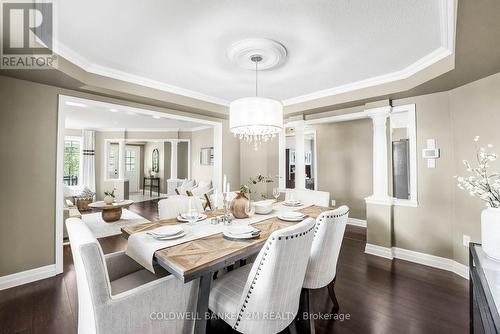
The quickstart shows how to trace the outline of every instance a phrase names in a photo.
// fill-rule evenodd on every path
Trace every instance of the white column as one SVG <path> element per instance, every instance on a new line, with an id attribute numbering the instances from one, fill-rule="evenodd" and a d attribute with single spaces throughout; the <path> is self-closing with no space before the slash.
<path id="1" fill-rule="evenodd" d="M 178 177 L 178 141 L 176 140 L 172 140 L 171 143 L 171 177 L 169 178 L 176 180 Z"/>
<path id="2" fill-rule="evenodd" d="M 306 176 L 305 169 L 305 147 L 304 130 L 305 126 L 304 122 L 299 122 L 295 127 L 295 189 L 305 189 L 305 180 Z"/>
<path id="3" fill-rule="evenodd" d="M 120 180 L 124 180 L 125 178 L 125 161 L 126 149 L 126 145 L 125 140 L 120 140 L 119 143 L 119 178 Z"/>
<path id="4" fill-rule="evenodd" d="M 277 186 L 281 189 L 285 189 L 286 187 L 286 176 L 285 178 L 286 172 L 286 165 L 285 161 L 286 155 L 285 153 L 286 149 L 286 142 L 285 129 L 284 129 L 279 133 L 278 138 L 279 142 L 278 144 L 279 148 L 278 157 L 279 168 L 278 166 L 279 174 L 279 186 Z"/>
<path id="5" fill-rule="evenodd" d="M 388 154 L 387 149 L 388 145 L 386 124 L 391 108 L 390 106 L 367 110 L 366 111 L 372 119 L 373 123 L 373 194 L 371 197 L 372 200 L 379 200 L 383 201 L 389 199 L 388 186 Z"/>

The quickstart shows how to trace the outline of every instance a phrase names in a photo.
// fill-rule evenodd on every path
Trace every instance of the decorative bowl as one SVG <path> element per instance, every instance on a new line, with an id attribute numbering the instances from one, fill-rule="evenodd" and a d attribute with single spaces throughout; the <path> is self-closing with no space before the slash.
<path id="1" fill-rule="evenodd" d="M 266 200 L 262 201 L 259 201 L 254 203 L 255 211 L 256 214 L 267 214 L 272 213 L 274 200 Z"/>

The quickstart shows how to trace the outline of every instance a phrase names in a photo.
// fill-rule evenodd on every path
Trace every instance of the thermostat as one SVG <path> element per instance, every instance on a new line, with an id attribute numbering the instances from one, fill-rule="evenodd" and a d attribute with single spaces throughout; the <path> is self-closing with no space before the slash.
<path id="1" fill-rule="evenodd" d="M 435 139 L 427 139 L 427 147 L 422 150 L 422 157 L 427 160 L 427 167 L 430 168 L 435 168 L 435 159 L 439 158 L 440 156 L 440 149 L 436 148 Z"/>
<path id="2" fill-rule="evenodd" d="M 434 159 L 439 158 L 440 150 L 436 148 L 432 149 L 425 148 L 422 150 L 422 154 L 423 158 L 430 159 Z"/>

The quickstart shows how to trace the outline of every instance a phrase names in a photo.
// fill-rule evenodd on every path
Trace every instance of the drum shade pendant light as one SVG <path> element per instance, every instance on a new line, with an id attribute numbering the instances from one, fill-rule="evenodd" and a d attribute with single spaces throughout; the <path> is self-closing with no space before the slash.
<path id="1" fill-rule="evenodd" d="M 253 54 L 248 58 L 254 63 L 255 73 L 255 97 L 246 97 L 235 100 L 230 103 L 230 131 L 241 140 L 254 144 L 255 151 L 259 145 L 272 139 L 283 129 L 283 106 L 281 102 L 273 99 L 261 97 L 258 96 L 258 79 L 259 63 L 263 61 L 263 56 L 259 54 Z"/>

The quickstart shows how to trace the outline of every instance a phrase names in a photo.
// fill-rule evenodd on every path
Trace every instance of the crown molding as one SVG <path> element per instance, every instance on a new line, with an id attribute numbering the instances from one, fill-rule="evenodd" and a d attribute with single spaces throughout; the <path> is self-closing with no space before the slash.
<path id="1" fill-rule="evenodd" d="M 447 49 L 440 47 L 440 48 L 425 56 L 419 60 L 402 70 L 363 80 L 327 89 L 304 95 L 288 99 L 282 101 L 284 106 L 289 106 L 331 96 L 358 90 L 371 87 L 389 83 L 396 81 L 407 79 L 424 69 L 444 59 L 453 53 Z"/>
<path id="2" fill-rule="evenodd" d="M 93 63 L 70 48 L 59 41 L 57 41 L 59 55 L 73 63 L 87 72 L 102 76 L 127 82 L 179 95 L 203 101 L 225 106 L 229 106 L 229 101 L 221 98 L 210 96 L 205 94 L 180 87 L 168 84 L 141 76 L 103 66 Z"/>
<path id="3" fill-rule="evenodd" d="M 181 132 L 195 132 L 204 130 L 212 128 L 211 126 L 205 125 L 201 125 L 203 126 L 193 127 L 189 129 L 181 130 L 179 131 Z"/>

